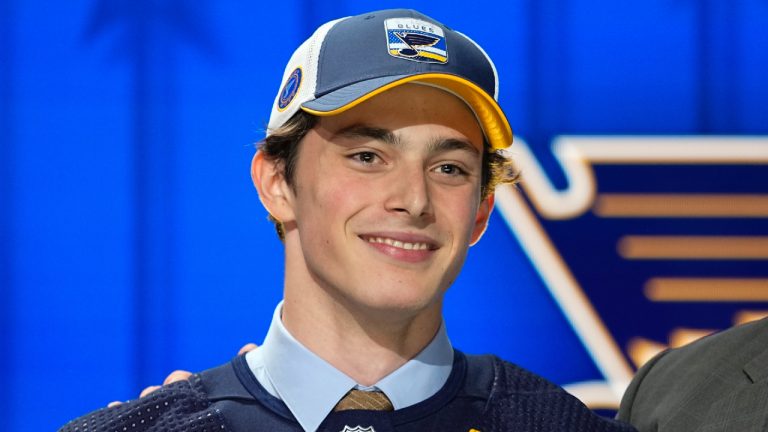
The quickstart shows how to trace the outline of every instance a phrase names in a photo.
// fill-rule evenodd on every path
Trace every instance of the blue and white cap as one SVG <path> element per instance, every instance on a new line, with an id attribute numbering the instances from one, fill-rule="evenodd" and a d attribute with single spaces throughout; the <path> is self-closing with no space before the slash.
<path id="1" fill-rule="evenodd" d="M 395 9 L 373 12 L 332 21 L 323 25 L 295 51 L 285 70 L 281 87 L 274 102 L 268 126 L 267 135 L 284 124 L 300 109 L 317 116 L 329 116 L 341 113 L 391 88 L 405 83 L 416 82 L 441 88 L 461 98 L 472 109 L 491 147 L 495 149 L 507 148 L 512 142 L 512 132 L 508 121 L 498 103 L 498 77 L 494 64 L 480 46 L 466 36 L 414 10 Z"/>

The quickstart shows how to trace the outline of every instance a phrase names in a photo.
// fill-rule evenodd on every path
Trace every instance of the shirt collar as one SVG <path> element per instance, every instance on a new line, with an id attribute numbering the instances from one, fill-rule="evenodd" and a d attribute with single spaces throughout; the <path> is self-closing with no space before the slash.
<path id="1" fill-rule="evenodd" d="M 299 343 L 285 328 L 281 320 L 282 301 L 276 308 L 269 330 L 262 346 L 246 355 L 247 362 L 256 377 L 267 391 L 284 402 L 305 430 L 315 431 L 341 398 L 352 388 L 365 388 Z M 421 402 L 438 392 L 447 381 L 452 368 L 454 354 L 443 323 L 433 340 L 415 357 L 377 383 L 373 386 L 386 394 L 396 410 Z"/>

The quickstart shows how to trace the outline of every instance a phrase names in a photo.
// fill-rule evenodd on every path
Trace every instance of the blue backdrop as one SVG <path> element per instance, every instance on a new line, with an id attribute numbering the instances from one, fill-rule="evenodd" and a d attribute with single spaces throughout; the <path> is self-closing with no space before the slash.
<path id="1" fill-rule="evenodd" d="M 67 2 L 0 0 L 0 387 L 0 406 L 6 407 L 3 429 L 18 431 L 53 430 L 67 420 L 115 400 L 131 398 L 175 368 L 198 370 L 225 362 L 247 341 L 260 342 L 281 294 L 282 249 L 250 183 L 249 165 L 254 143 L 261 138 L 285 63 L 293 50 L 317 26 L 331 18 L 404 5 L 400 2 L 287 0 L 276 2 L 149 0 L 74 0 Z M 760 0 L 693 0 L 622 2 L 571 0 L 480 0 L 472 2 L 412 1 L 407 4 L 475 38 L 495 60 L 501 80 L 500 100 L 512 123 L 518 142 L 512 150 L 526 179 L 520 190 L 504 189 L 486 237 L 472 250 L 460 279 L 447 295 L 446 318 L 454 345 L 468 352 L 494 352 L 567 386 L 594 407 L 612 406 L 635 367 L 651 352 L 768 312 L 768 137 L 768 26 L 768 3 Z"/>

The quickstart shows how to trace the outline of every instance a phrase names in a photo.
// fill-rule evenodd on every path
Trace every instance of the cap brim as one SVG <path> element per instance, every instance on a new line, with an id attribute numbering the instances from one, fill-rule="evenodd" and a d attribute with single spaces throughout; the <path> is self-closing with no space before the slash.
<path id="1" fill-rule="evenodd" d="M 329 93 L 300 105 L 303 110 L 317 116 L 329 116 L 341 113 L 391 88 L 410 82 L 421 82 L 439 87 L 455 94 L 464 100 L 475 114 L 490 145 L 494 149 L 504 149 L 511 145 L 513 138 L 511 127 L 505 115 L 496 101 L 487 93 L 474 83 L 456 75 L 437 73 L 427 73 L 423 74 L 388 76 L 358 82 Z"/>

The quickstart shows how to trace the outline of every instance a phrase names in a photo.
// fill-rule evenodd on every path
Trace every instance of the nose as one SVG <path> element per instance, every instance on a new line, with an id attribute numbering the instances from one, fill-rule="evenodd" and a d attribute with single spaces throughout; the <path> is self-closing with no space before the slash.
<path id="1" fill-rule="evenodd" d="M 416 166 L 405 169 L 399 170 L 393 174 L 389 180 L 388 193 L 387 199 L 385 205 L 388 211 L 395 212 L 410 216 L 414 218 L 423 218 L 432 214 L 432 205 L 427 174 L 422 166 Z"/>

